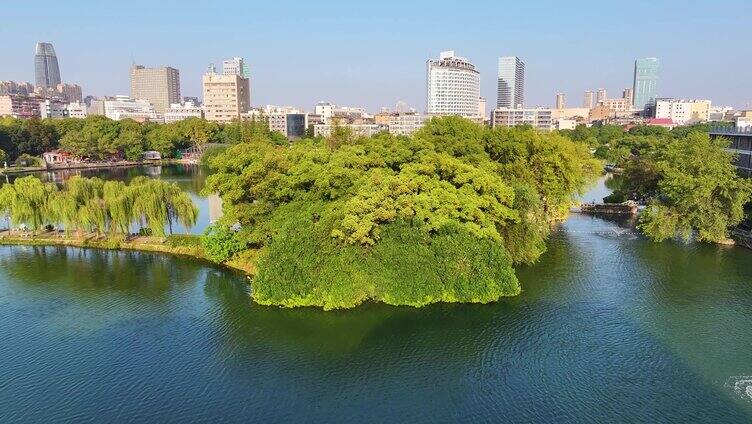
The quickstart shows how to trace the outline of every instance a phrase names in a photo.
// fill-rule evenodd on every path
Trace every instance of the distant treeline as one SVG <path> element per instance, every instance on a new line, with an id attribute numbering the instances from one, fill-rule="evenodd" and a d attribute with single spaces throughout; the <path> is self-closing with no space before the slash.
<path id="1" fill-rule="evenodd" d="M 191 147 L 199 148 L 208 143 L 221 143 L 234 144 L 250 140 L 256 137 L 272 138 L 281 142 L 286 140 L 282 134 L 269 132 L 268 125 L 264 120 L 235 122 L 223 125 L 196 118 L 191 118 L 170 124 L 140 123 L 130 119 L 115 121 L 103 116 L 91 116 L 84 119 L 73 118 L 61 119 L 32 119 L 24 120 L 7 117 L 0 118 L 0 160 L 14 161 L 23 155 L 38 156 L 47 151 L 59 148 L 78 156 L 100 161 L 116 156 L 131 160 L 139 160 L 145 151 L 159 151 L 164 158 L 174 158 L 179 150 Z"/>

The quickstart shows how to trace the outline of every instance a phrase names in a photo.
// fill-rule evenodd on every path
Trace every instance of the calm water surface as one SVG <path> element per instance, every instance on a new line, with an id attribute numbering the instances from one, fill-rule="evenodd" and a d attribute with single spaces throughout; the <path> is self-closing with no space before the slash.
<path id="1" fill-rule="evenodd" d="M 42 247 L 0 247 L 0 423 L 33 422 L 509 422 L 752 422 L 752 251 L 739 248 L 647 242 L 627 224 L 574 215 L 556 230 L 540 263 L 519 270 L 524 290 L 521 296 L 490 305 L 437 305 L 421 309 L 368 305 L 350 311 L 326 313 L 315 310 L 284 310 L 250 304 L 246 280 L 238 274 L 186 259 L 153 254 Z M 599 187 L 589 196 L 600 197 L 605 188 Z"/>

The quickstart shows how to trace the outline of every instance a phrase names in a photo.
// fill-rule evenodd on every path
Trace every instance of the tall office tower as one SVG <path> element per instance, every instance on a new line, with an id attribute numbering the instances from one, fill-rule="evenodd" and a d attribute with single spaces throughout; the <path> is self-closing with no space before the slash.
<path id="1" fill-rule="evenodd" d="M 633 89 L 631 88 L 626 88 L 623 90 L 623 94 L 622 98 L 628 101 L 629 105 L 632 105 L 633 103 Z"/>
<path id="2" fill-rule="evenodd" d="M 641 58 L 635 61 L 634 73 L 633 94 L 634 98 L 633 103 L 636 109 L 642 110 L 654 103 L 657 96 L 660 70 L 660 63 L 658 58 Z"/>
<path id="3" fill-rule="evenodd" d="M 607 92 L 605 89 L 601 88 L 596 91 L 596 104 L 606 100 L 607 98 Z"/>
<path id="4" fill-rule="evenodd" d="M 145 99 L 150 101 L 158 113 L 162 114 L 174 103 L 178 103 L 181 101 L 179 72 L 176 68 L 169 67 L 147 68 L 143 66 L 134 64 L 130 70 L 131 99 Z"/>
<path id="5" fill-rule="evenodd" d="M 565 108 L 565 94 L 561 93 L 557 93 L 556 96 L 556 108 L 557 110 L 561 110 Z"/>
<path id="6" fill-rule="evenodd" d="M 46 89 L 50 88 L 54 89 L 61 81 L 58 60 L 54 49 L 51 43 L 41 42 L 37 42 L 35 52 L 35 78 L 36 86 Z"/>
<path id="7" fill-rule="evenodd" d="M 250 73 L 249 68 L 247 64 L 243 58 L 237 57 L 233 57 L 235 58 L 224 60 L 223 63 L 223 75 L 237 75 L 250 80 Z"/>
<path id="8" fill-rule="evenodd" d="M 592 109 L 594 106 L 594 92 L 589 90 L 584 92 L 583 107 L 585 108 Z"/>
<path id="9" fill-rule="evenodd" d="M 516 56 L 500 57 L 498 61 L 498 72 L 497 105 L 498 108 L 514 108 L 524 106 L 524 82 L 525 64 Z"/>
<path id="10" fill-rule="evenodd" d="M 236 74 L 218 74 L 210 67 L 210 71 L 203 75 L 203 103 L 205 118 L 210 121 L 224 123 L 239 119 L 241 114 L 247 112 L 250 108 L 250 84 L 248 79 Z"/>
<path id="11" fill-rule="evenodd" d="M 439 60 L 433 59 L 427 61 L 427 105 L 426 110 L 428 114 L 449 115 L 456 115 L 468 117 L 478 117 L 480 90 L 480 75 L 476 67 L 465 58 L 456 56 L 454 51 L 441 52 Z"/>
<path id="12" fill-rule="evenodd" d="M 484 117 L 486 116 L 486 112 L 487 104 L 486 100 L 484 97 L 480 97 L 478 103 L 478 112 L 479 116 Z"/>

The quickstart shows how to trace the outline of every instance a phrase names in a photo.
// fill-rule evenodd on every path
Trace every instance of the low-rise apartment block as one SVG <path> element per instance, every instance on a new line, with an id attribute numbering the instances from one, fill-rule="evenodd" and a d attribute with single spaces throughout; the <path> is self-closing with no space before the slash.
<path id="1" fill-rule="evenodd" d="M 552 110 L 545 108 L 498 108 L 493 111 L 491 118 L 491 124 L 493 128 L 502 127 L 512 127 L 522 125 L 529 125 L 540 131 L 548 132 L 552 130 Z"/>

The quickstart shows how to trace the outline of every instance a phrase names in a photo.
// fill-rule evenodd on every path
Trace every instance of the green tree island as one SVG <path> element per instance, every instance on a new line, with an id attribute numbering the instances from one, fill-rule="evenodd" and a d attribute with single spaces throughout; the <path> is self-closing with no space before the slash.
<path id="1" fill-rule="evenodd" d="M 369 299 L 395 305 L 421 306 L 437 302 L 490 302 L 521 293 L 513 266 L 533 262 L 543 253 L 552 222 L 563 218 L 577 197 L 600 172 L 600 164 L 591 157 L 587 145 L 554 133 L 544 135 L 529 128 L 489 129 L 458 117 L 434 118 L 412 138 L 382 134 L 366 139 L 338 129 L 330 139 L 309 139 L 285 145 L 263 133 L 253 134 L 209 160 L 214 171 L 207 183 L 207 192 L 219 192 L 224 202 L 225 218 L 207 235 L 207 241 L 222 259 L 241 248 L 258 251 L 258 272 L 252 283 L 252 298 L 261 305 L 316 306 L 326 309 L 351 308 Z M 239 231 L 230 236 L 227 229 L 237 224 Z M 225 242 L 231 245 L 225 250 L 216 244 Z"/>

